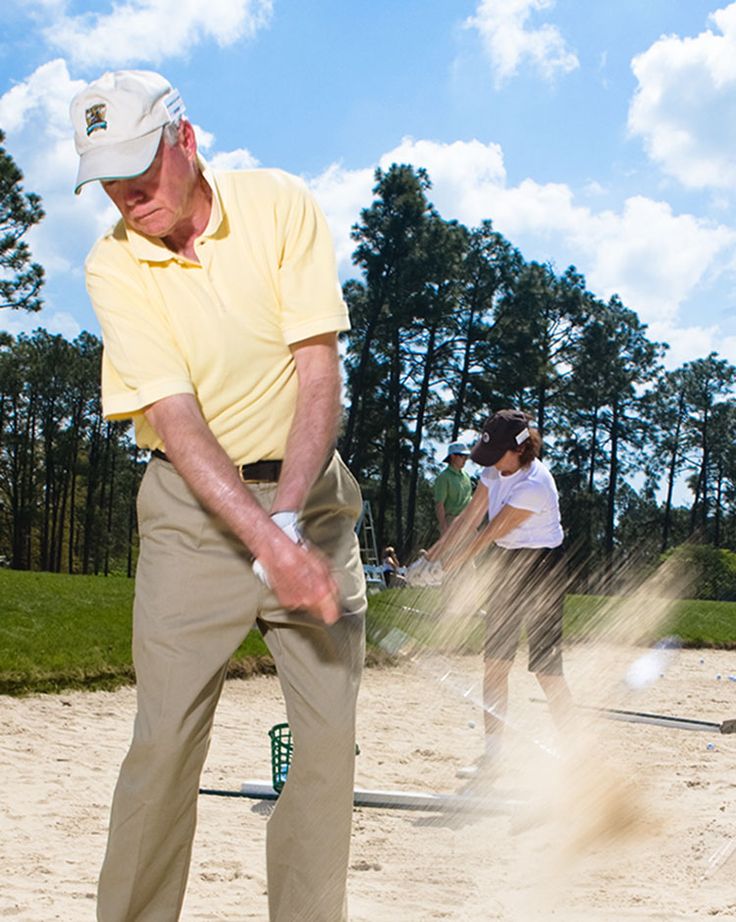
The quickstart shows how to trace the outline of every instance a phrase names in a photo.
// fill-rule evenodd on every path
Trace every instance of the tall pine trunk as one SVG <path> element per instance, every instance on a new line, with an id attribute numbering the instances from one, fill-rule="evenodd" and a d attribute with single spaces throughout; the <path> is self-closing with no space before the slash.
<path id="1" fill-rule="evenodd" d="M 435 345 L 437 329 L 437 325 L 435 321 L 430 326 L 422 377 L 417 403 L 416 423 L 412 443 L 412 453 L 407 503 L 406 546 L 404 555 L 413 549 L 416 496 L 419 473 L 419 465 L 423 435 L 425 413 L 430 391 L 430 387 L 435 355 Z"/>

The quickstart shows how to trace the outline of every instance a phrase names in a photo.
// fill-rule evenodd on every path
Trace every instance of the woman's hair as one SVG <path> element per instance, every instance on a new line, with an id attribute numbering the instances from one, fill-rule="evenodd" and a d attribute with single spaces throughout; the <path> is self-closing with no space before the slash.
<path id="1" fill-rule="evenodd" d="M 521 467 L 526 467 L 530 465 L 535 458 L 539 458 L 542 446 L 542 439 L 537 429 L 529 427 L 529 436 L 521 445 L 519 449 L 519 454 Z"/>

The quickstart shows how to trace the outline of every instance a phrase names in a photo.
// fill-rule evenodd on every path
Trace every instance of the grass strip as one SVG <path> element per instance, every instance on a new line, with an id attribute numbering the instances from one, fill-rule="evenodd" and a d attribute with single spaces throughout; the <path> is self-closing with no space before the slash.
<path id="1" fill-rule="evenodd" d="M 19 695 L 68 689 L 111 689 L 135 681 L 130 649 L 133 581 L 121 576 L 74 576 L 0 569 L 0 694 Z M 395 626 L 423 643 L 447 642 L 447 633 L 437 629 L 445 605 L 439 590 L 393 589 L 369 597 L 368 633 L 370 665 L 392 661 L 380 650 L 380 638 Z M 675 602 L 671 623 L 662 626 L 661 636 L 678 635 L 683 646 L 736 649 L 736 603 L 687 600 Z M 595 638 L 601 610 L 612 601 L 605 597 L 570 595 L 566 600 L 565 623 L 566 639 L 573 642 Z M 251 631 L 231 659 L 228 675 L 234 678 L 274 672 L 274 664 L 259 632 Z M 463 638 L 452 637 L 452 650 L 476 653 L 481 649 L 483 625 L 478 617 Z"/>

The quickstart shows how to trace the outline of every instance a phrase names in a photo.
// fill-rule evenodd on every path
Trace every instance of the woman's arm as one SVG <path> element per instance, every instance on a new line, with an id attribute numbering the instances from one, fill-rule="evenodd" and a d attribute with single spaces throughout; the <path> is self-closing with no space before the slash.
<path id="1" fill-rule="evenodd" d="M 481 481 L 477 486 L 469 504 L 463 511 L 451 524 L 447 530 L 440 538 L 428 551 L 426 556 L 430 561 L 441 562 L 444 568 L 449 560 L 472 536 L 477 529 L 487 511 L 488 497 L 488 489 Z"/>
<path id="2" fill-rule="evenodd" d="M 530 510 L 520 509 L 506 504 L 500 511 L 488 525 L 488 526 L 478 533 L 472 541 L 463 548 L 445 565 L 445 569 L 451 571 L 457 569 L 485 549 L 491 544 L 508 534 L 518 527 L 534 513 Z"/>

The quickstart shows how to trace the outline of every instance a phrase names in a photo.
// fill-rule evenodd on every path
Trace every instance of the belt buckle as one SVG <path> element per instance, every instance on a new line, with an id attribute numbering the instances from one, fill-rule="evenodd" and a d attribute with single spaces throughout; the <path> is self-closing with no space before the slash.
<path id="1" fill-rule="evenodd" d="M 240 479 L 246 483 L 277 483 L 278 481 L 282 462 L 274 460 L 261 460 L 254 462 L 239 466 Z M 249 469 L 253 476 L 246 476 L 246 470 Z"/>
<path id="2" fill-rule="evenodd" d="M 242 483 L 249 484 L 261 483 L 263 481 L 247 478 L 245 477 L 243 472 L 244 472 L 245 465 L 238 466 L 238 471 L 239 477 Z"/>

